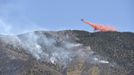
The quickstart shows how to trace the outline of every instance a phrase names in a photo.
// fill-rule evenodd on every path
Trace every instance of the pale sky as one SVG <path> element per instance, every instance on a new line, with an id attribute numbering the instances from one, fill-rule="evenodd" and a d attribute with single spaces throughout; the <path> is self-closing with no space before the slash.
<path id="1" fill-rule="evenodd" d="M 79 20 L 83 18 L 85 19 L 92 22 L 101 24 L 110 25 L 115 27 L 119 30 L 118 31 L 124 32 L 128 31 L 130 32 L 134 32 L 134 0 L 0 0 L 0 33 L 5 34 L 20 33 L 32 31 L 37 30 L 48 30 L 50 31 L 70 29 L 80 30 L 93 31 L 93 30 L 90 26 L 86 25 Z"/>

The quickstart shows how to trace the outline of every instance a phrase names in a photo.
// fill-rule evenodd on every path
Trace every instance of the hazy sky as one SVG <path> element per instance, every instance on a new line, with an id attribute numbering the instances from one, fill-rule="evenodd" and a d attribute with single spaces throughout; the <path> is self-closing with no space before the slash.
<path id="1" fill-rule="evenodd" d="M 93 22 L 107 25 L 111 25 L 117 27 L 119 31 L 125 31 L 134 32 L 134 0 L 0 0 L 0 33 L 4 33 L 8 34 L 13 33 L 19 33 L 36 30 L 40 29 L 41 30 L 58 30 L 73 29 L 82 30 L 93 31 L 93 30 L 90 26 L 86 25 L 79 20 L 82 18 L 83 18 L 89 21 Z"/>

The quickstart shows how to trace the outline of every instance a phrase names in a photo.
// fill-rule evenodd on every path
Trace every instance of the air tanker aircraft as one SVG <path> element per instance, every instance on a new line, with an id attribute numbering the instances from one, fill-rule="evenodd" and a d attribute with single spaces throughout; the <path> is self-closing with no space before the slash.
<path id="1" fill-rule="evenodd" d="M 93 30 L 97 30 L 101 32 L 110 32 L 108 31 L 112 32 L 116 32 L 117 31 L 116 28 L 109 26 L 102 25 L 98 24 L 96 24 L 86 21 L 83 19 L 81 19 L 82 23 L 83 21 L 84 23 L 89 25 L 95 29 Z"/>

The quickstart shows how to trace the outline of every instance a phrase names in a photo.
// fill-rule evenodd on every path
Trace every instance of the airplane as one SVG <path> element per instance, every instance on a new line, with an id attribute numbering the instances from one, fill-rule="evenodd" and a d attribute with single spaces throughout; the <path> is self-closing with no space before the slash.
<path id="1" fill-rule="evenodd" d="M 97 30 L 101 32 L 116 32 L 117 31 L 116 28 L 109 26 L 102 25 L 98 24 L 95 24 L 91 22 L 86 21 L 83 19 L 80 20 L 85 23 L 86 24 L 87 24 L 93 27 L 95 31 L 96 30 Z"/>

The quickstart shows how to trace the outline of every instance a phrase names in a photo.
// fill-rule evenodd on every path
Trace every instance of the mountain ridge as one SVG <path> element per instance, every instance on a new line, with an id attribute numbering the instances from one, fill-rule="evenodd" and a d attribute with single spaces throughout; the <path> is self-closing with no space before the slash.
<path id="1" fill-rule="evenodd" d="M 38 31 L 11 36 L 1 36 L 0 39 L 0 45 L 1 43 L 0 50 L 0 74 L 3 75 L 133 75 L 134 63 L 134 58 L 133 60 L 134 54 L 134 34 L 130 32 L 97 32 L 91 33 L 86 31 L 76 30 L 66 30 L 64 31 Z"/>

